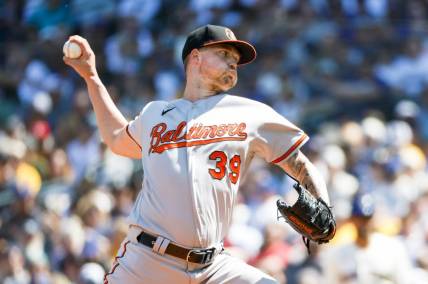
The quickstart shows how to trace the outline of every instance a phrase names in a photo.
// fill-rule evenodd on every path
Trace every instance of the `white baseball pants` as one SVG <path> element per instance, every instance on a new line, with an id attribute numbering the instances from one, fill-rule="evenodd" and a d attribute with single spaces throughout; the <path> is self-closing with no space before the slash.
<path id="1" fill-rule="evenodd" d="M 247 264 L 241 260 L 223 253 L 218 254 L 212 263 L 204 265 L 189 263 L 182 259 L 167 255 L 161 255 L 154 252 L 148 247 L 137 242 L 136 238 L 140 231 L 134 227 L 131 227 L 127 237 L 122 243 L 121 247 L 118 252 L 110 272 L 105 275 L 104 284 L 165 284 L 169 283 L 182 284 L 197 284 L 201 283 L 208 284 L 230 283 L 235 284 L 268 284 L 277 283 L 276 280 L 259 270 Z"/>

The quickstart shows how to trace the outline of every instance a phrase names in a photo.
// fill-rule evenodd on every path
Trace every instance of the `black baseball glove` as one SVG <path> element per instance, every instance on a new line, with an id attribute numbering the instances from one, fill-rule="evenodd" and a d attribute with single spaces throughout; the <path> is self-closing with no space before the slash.
<path id="1" fill-rule="evenodd" d="M 301 234 L 304 242 L 310 254 L 309 246 L 309 242 L 312 241 L 320 244 L 329 242 L 334 237 L 336 230 L 336 223 L 330 207 L 320 198 L 316 198 L 307 190 L 298 183 L 294 185 L 295 190 L 298 192 L 299 196 L 297 200 L 293 206 L 288 206 L 284 201 L 278 200 L 277 203 L 277 207 L 280 214 L 297 232 Z"/>

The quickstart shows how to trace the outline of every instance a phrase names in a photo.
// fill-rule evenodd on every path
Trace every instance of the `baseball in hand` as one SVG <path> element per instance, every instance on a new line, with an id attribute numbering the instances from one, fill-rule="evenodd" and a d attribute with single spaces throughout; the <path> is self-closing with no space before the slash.
<path id="1" fill-rule="evenodd" d="M 80 47 L 77 43 L 69 41 L 66 41 L 63 47 L 63 52 L 65 56 L 72 59 L 76 59 L 80 57 L 82 55 L 82 51 Z"/>

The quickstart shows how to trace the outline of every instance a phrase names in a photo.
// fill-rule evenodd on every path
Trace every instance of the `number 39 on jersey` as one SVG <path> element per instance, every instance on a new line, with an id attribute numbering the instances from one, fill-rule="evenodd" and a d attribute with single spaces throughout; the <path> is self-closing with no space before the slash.
<path id="1" fill-rule="evenodd" d="M 239 178 L 240 173 L 241 159 L 239 155 L 233 155 L 229 160 L 227 154 L 223 151 L 213 151 L 209 156 L 210 160 L 216 161 L 215 168 L 209 168 L 209 173 L 213 179 L 221 180 L 227 176 L 233 184 L 236 184 Z"/>

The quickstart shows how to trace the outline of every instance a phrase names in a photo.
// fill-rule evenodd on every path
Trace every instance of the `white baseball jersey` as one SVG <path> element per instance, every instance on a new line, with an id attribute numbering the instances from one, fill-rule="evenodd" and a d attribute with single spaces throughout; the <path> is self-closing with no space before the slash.
<path id="1" fill-rule="evenodd" d="M 128 126 L 128 134 L 141 146 L 143 155 L 142 161 L 144 174 L 143 187 L 138 196 L 129 218 L 130 223 L 167 238 L 181 246 L 206 248 L 218 245 L 226 235 L 232 219 L 232 211 L 240 181 L 247 170 L 252 159 L 256 155 L 262 157 L 268 162 L 276 163 L 287 158 L 300 148 L 309 138 L 305 133 L 265 104 L 241 97 L 222 94 L 198 100 L 194 102 L 184 99 L 178 99 L 170 102 L 156 101 L 147 104 L 139 115 Z"/>

